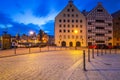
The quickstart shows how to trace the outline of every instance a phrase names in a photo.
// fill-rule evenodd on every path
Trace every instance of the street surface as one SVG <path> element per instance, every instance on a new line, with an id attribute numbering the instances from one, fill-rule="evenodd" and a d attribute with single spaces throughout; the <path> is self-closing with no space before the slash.
<path id="1" fill-rule="evenodd" d="M 107 54 L 103 54 L 102 56 L 99 52 L 99 56 L 96 56 L 96 52 L 95 55 L 95 60 L 94 58 L 93 60 L 91 56 L 91 62 L 88 62 L 87 59 L 87 50 L 86 53 L 86 65 L 87 71 L 83 71 L 83 50 L 70 50 L 62 49 L 64 50 L 50 51 L 45 51 L 41 52 L 33 53 L 22 55 L 13 56 L 3 57 L 0 58 L 0 80 L 119 80 L 120 78 L 120 54 L 115 54 L 113 50 L 111 51 L 114 53 L 109 54 L 109 51 L 107 51 Z M 11 50 L 6 50 L 6 53 L 3 55 L 10 54 Z M 0 53 L 1 55 L 2 53 L 2 52 Z M 13 49 L 12 51 L 14 51 Z"/>

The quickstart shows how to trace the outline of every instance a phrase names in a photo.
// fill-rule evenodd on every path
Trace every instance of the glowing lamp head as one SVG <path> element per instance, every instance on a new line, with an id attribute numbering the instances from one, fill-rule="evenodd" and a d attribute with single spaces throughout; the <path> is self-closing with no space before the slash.
<path id="1" fill-rule="evenodd" d="M 76 30 L 74 30 L 74 33 L 77 34 L 79 32 Z"/>
<path id="2" fill-rule="evenodd" d="M 35 33 L 32 31 L 29 32 L 31 36 L 32 35 Z"/>

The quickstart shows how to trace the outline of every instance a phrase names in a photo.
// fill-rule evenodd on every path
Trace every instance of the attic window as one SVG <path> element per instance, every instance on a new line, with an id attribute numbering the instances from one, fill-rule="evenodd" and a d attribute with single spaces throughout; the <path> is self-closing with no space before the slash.
<path id="1" fill-rule="evenodd" d="M 72 7 L 72 5 L 69 6 Z"/>
<path id="2" fill-rule="evenodd" d="M 72 12 L 74 12 L 74 9 L 72 9 Z"/>
<path id="3" fill-rule="evenodd" d="M 71 9 L 67 9 L 68 13 L 70 10 Z"/>
<path id="4" fill-rule="evenodd" d="M 97 12 L 103 12 L 103 9 L 97 9 Z"/>

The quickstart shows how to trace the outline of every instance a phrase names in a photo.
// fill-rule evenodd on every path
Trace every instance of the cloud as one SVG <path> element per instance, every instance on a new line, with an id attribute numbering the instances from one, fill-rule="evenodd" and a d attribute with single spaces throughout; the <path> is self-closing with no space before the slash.
<path id="1" fill-rule="evenodd" d="M 37 17 L 32 14 L 32 11 L 25 11 L 27 12 L 23 15 L 24 14 L 18 14 L 13 17 L 14 21 L 21 23 L 23 23 L 27 25 L 28 24 L 32 23 L 40 26 L 43 25 L 52 20 L 54 20 L 55 17 L 58 13 L 53 10 L 53 11 L 50 12 L 47 16 Z"/>
<path id="2" fill-rule="evenodd" d="M 43 25 L 41 25 L 41 29 L 45 31 L 46 33 L 50 35 L 54 35 L 54 21 L 49 21 L 49 22 Z"/>
<path id="3" fill-rule="evenodd" d="M 1 13 L 0 14 L 0 19 L 1 17 L 0 22 L 0 35 L 2 35 L 3 31 L 7 31 L 9 34 L 16 35 L 17 33 L 24 34 L 22 33 L 28 34 L 30 30 L 32 30 L 36 32 L 40 31 L 39 30 L 39 26 L 31 23 L 26 25 L 27 24 L 19 23 L 14 21 L 10 18 L 9 17 L 7 14 Z"/>
<path id="4" fill-rule="evenodd" d="M 2 12 L 0 12 L 0 24 L 7 24 L 11 23 L 12 19 L 11 19 L 7 16 L 10 16 Z"/>

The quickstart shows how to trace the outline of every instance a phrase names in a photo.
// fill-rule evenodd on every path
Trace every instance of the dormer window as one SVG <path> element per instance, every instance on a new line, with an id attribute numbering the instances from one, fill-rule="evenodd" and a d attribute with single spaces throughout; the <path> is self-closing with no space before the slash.
<path id="1" fill-rule="evenodd" d="M 103 12 L 103 9 L 97 9 L 97 12 Z"/>
<path id="2" fill-rule="evenodd" d="M 70 12 L 70 9 L 67 9 L 68 12 Z"/>
<path id="3" fill-rule="evenodd" d="M 72 12 L 74 12 L 74 9 L 72 9 Z"/>
<path id="4" fill-rule="evenodd" d="M 72 5 L 69 6 L 72 7 Z"/>

